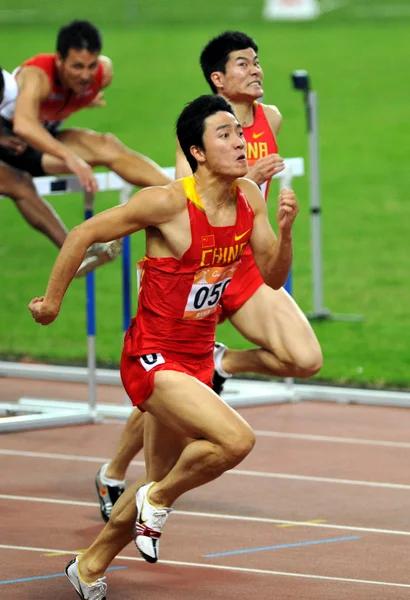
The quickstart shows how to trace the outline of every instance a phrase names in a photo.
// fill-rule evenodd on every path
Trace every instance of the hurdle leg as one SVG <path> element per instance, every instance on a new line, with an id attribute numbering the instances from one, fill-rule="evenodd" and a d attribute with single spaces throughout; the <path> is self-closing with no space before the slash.
<path id="1" fill-rule="evenodd" d="M 290 166 L 286 166 L 284 172 L 280 173 L 281 177 L 279 183 L 280 189 L 291 189 L 291 187 L 293 176 L 292 170 Z M 291 377 L 285 377 L 284 380 L 285 386 L 287 393 L 291 395 L 294 399 L 296 390 L 295 389 L 294 379 Z M 284 289 L 292 296 L 292 269 L 291 269 L 288 276 L 286 283 L 285 281 Z"/>
<path id="2" fill-rule="evenodd" d="M 132 303 L 131 284 L 132 279 L 131 274 L 131 241 L 130 236 L 126 236 L 123 240 L 122 265 L 122 281 L 123 303 L 123 332 L 125 333 L 129 326 L 131 318 Z M 131 196 L 133 188 L 128 183 L 124 182 L 124 187 L 119 191 L 120 204 L 126 204 Z M 124 405 L 129 406 L 131 402 L 127 394 L 124 392 Z"/>
<path id="3" fill-rule="evenodd" d="M 94 422 L 97 420 L 97 392 L 96 381 L 97 377 L 96 368 L 96 320 L 95 309 L 96 305 L 95 300 L 95 273 L 92 271 L 86 275 L 86 303 L 87 325 L 87 360 L 88 382 L 88 411 Z M 93 216 L 94 196 L 91 192 L 84 192 L 85 221 Z"/>
<path id="4" fill-rule="evenodd" d="M 131 318 L 131 265 L 131 244 L 130 237 L 126 236 L 123 240 L 122 265 L 122 280 L 123 302 L 123 329 L 124 333 L 128 329 Z M 132 187 L 124 181 L 124 187 L 119 191 L 120 204 L 126 204 L 128 201 L 132 193 Z"/>

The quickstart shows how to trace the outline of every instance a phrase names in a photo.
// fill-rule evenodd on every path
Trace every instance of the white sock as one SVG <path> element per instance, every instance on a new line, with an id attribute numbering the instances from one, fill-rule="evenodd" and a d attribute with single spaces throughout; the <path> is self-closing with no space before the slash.
<path id="1" fill-rule="evenodd" d="M 225 352 L 228 348 L 222 346 L 215 351 L 214 358 L 215 363 L 214 366 L 214 370 L 222 377 L 226 379 L 231 378 L 232 376 L 233 375 L 228 373 L 223 369 L 222 364 L 222 359 Z"/>
<path id="2" fill-rule="evenodd" d="M 109 463 L 105 463 L 101 469 L 100 474 L 100 478 L 103 483 L 108 486 L 112 487 L 121 486 L 125 486 L 125 480 L 118 480 L 109 478 L 105 475 L 107 467 L 108 467 Z"/>

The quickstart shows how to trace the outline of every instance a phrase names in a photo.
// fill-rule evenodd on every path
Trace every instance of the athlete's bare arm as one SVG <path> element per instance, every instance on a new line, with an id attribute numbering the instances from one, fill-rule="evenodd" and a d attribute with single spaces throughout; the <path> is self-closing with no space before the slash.
<path id="1" fill-rule="evenodd" d="M 111 84 L 113 77 L 113 66 L 112 62 L 110 58 L 106 56 L 99 56 L 99 63 L 102 64 L 103 69 L 102 90 L 100 90 L 94 99 L 90 103 L 87 108 L 100 108 L 106 106 L 106 102 L 104 98 L 104 93 L 103 89 L 107 88 Z"/>
<path id="2" fill-rule="evenodd" d="M 292 264 L 292 226 L 299 209 L 294 192 L 290 190 L 284 190 L 280 191 L 277 214 L 278 232 L 278 238 L 270 225 L 265 201 L 258 187 L 251 180 L 241 178 L 238 182 L 239 187 L 243 191 L 255 214 L 252 234 L 250 239 L 250 243 L 256 263 L 266 284 L 274 289 L 278 289 L 285 284 Z"/>
<path id="3" fill-rule="evenodd" d="M 186 199 L 181 191 L 182 187 L 179 181 L 164 187 L 152 187 L 139 191 L 124 205 L 118 206 L 102 212 L 72 229 L 66 239 L 52 270 L 45 296 L 33 299 L 29 304 L 29 308 L 35 320 L 44 325 L 51 323 L 57 317 L 66 291 L 71 281 L 74 277 L 85 255 L 87 248 L 95 242 L 106 242 L 126 236 L 150 226 L 155 227 L 160 227 L 177 218 L 186 206 Z"/>
<path id="4" fill-rule="evenodd" d="M 43 152 L 51 154 L 65 160 L 70 151 L 67 147 L 53 137 L 44 127 L 39 120 L 39 111 L 41 102 L 47 98 L 51 90 L 51 86 L 47 76 L 40 68 L 28 66 L 21 69 L 17 76 L 20 92 L 16 104 L 13 128 L 15 134 L 21 136 L 31 145 Z"/>
<path id="5" fill-rule="evenodd" d="M 99 63 L 101 63 L 103 67 L 103 71 L 102 88 L 106 88 L 107 87 L 112 83 L 113 75 L 113 64 L 110 58 L 106 56 L 102 55 L 99 58 Z"/>
<path id="6" fill-rule="evenodd" d="M 55 139 L 39 121 L 40 103 L 48 97 L 51 87 L 47 75 L 39 68 L 32 66 L 26 66 L 18 73 L 17 79 L 20 90 L 16 105 L 13 128 L 15 134 L 22 137 L 26 142 L 44 153 L 50 154 L 64 161 L 69 172 L 75 173 L 86 190 L 92 192 L 97 192 L 97 185 L 91 167 L 71 150 L 68 146 Z"/>

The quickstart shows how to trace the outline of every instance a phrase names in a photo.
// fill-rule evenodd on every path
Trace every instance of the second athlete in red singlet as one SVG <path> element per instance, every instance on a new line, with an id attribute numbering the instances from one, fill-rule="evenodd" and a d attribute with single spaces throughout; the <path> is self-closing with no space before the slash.
<path id="1" fill-rule="evenodd" d="M 221 300 L 222 314 L 220 320 L 221 321 L 238 310 L 255 292 L 264 282 L 252 254 L 249 245 L 241 259 L 241 263 L 229 287 Z M 246 142 L 248 164 L 251 168 L 256 161 L 267 156 L 278 152 L 277 142 L 267 119 L 262 105 L 255 101 L 254 106 L 254 123 L 248 127 L 243 127 L 243 131 Z M 260 186 L 266 201 L 268 195 L 270 184 L 270 180 Z"/>

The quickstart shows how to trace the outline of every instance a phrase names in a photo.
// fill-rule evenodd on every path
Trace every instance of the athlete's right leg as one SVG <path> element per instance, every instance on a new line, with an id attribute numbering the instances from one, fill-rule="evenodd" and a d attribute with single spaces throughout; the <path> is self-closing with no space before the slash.
<path id="1" fill-rule="evenodd" d="M 138 482 L 130 486 L 118 500 L 113 508 L 110 519 L 95 541 L 84 553 L 80 559 L 80 566 L 81 576 L 87 583 L 91 583 L 102 577 L 112 561 L 119 553 L 133 538 L 133 528 L 136 517 L 136 507 L 135 498 L 137 489 L 148 481 L 144 475 Z M 150 419 L 150 424 L 145 433 L 145 453 L 151 476 L 159 480 L 163 478 L 175 464 L 188 440 L 184 440 L 180 435 L 160 425 L 154 418 L 147 414 L 140 422 Z M 144 414 L 135 409 L 135 413 Z"/>
<path id="2" fill-rule="evenodd" d="M 103 465 L 99 470 L 96 477 L 96 488 L 100 506 L 101 515 L 104 521 L 108 521 L 112 512 L 112 508 L 124 491 L 126 474 L 128 468 L 132 460 L 143 447 L 144 427 L 144 413 L 135 408 L 132 412 L 122 432 L 117 451 L 111 461 Z"/>
<path id="3" fill-rule="evenodd" d="M 67 235 L 68 231 L 60 218 L 54 210 L 43 198 L 39 196 L 36 190 L 31 177 L 28 173 L 16 169 L 0 161 L 0 195 L 4 195 L 10 197 L 13 201 L 25 220 L 34 228 L 41 232 L 47 237 L 59 248 L 61 248 Z"/>
<path id="4" fill-rule="evenodd" d="M 142 450 L 144 437 L 144 413 L 135 408 L 132 412 L 123 430 L 116 453 L 109 463 L 105 471 L 106 476 L 111 479 L 121 480 L 125 479 L 127 470 L 133 458 Z"/>

